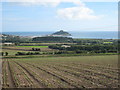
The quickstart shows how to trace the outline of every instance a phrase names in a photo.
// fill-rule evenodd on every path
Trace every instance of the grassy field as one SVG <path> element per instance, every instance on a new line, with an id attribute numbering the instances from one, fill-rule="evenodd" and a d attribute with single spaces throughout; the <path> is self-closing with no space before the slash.
<path id="1" fill-rule="evenodd" d="M 59 44 L 67 44 L 71 45 L 71 44 L 71 43 L 21 43 L 20 45 L 24 45 L 22 46 L 28 45 L 41 46 L 46 46 Z M 72 44 L 75 44 L 77 43 L 72 43 Z"/>
<path id="2" fill-rule="evenodd" d="M 26 47 L 37 48 L 48 48 L 48 46 L 16 46 L 19 47 Z"/>
<path id="3" fill-rule="evenodd" d="M 54 51 L 56 51 L 49 48 L 47 47 L 49 46 L 5 46 L 1 48 L 3 49 L 0 51 L 4 52 L 8 52 L 9 54 L 7 55 L 12 56 L 16 56 L 14 55 L 18 52 L 36 52 L 31 50 L 33 49 L 31 48 L 40 48 L 41 52 L 45 52 L 48 51 L 46 52 Z"/>
<path id="4" fill-rule="evenodd" d="M 27 52 L 29 51 L 17 50 L 10 50 L 4 49 L 1 51 L 6 52 L 10 53 L 8 54 L 9 56 L 7 57 L 12 56 L 16 56 L 14 55 L 18 52 Z M 35 51 L 31 51 L 29 52 L 33 52 Z"/>
<path id="5" fill-rule="evenodd" d="M 118 87 L 118 66 L 117 68 L 118 60 L 118 56 L 116 55 L 108 55 L 104 56 L 84 56 L 60 57 L 49 57 L 35 58 L 15 59 L 3 59 L 3 83 L 3 87 L 28 87 L 47 88 L 59 88 L 57 87 L 66 88 L 103 88 L 107 87 L 110 88 L 114 87 Z"/>
<path id="6" fill-rule="evenodd" d="M 56 49 L 51 49 L 47 46 L 3 46 L 1 50 L 0 51 L 3 52 L 8 52 L 8 56 L 6 57 L 15 57 L 13 56 L 17 57 L 14 55 L 18 52 L 23 52 L 25 53 L 30 52 L 34 52 L 32 53 L 37 52 L 46 52 L 47 53 L 51 52 L 60 51 Z M 80 56 L 86 55 L 84 56 L 93 55 L 115 55 L 118 53 L 98 53 L 100 54 L 96 53 L 86 53 L 88 54 L 84 53 L 79 53 L 81 54 L 61 54 L 57 55 L 57 54 L 53 56 L 77 56 L 82 55 Z M 41 50 L 39 51 L 33 51 L 32 48 L 38 48 Z"/>

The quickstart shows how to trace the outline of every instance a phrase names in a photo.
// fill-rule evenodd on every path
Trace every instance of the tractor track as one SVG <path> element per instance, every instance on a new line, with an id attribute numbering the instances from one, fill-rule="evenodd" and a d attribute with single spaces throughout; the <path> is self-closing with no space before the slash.
<path id="1" fill-rule="evenodd" d="M 104 77 L 113 79 L 118 80 L 118 77 L 113 77 L 109 75 L 107 74 L 109 73 L 99 72 L 93 70 L 87 69 L 82 69 L 75 66 L 74 67 L 66 65 L 61 64 L 63 65 L 56 64 L 59 66 L 68 68 L 73 70 L 77 70 L 82 72 L 93 73 L 95 75 L 97 75 L 104 76 Z"/>
<path id="2" fill-rule="evenodd" d="M 102 76 L 97 75 L 99 76 L 89 75 L 87 73 L 87 75 L 82 72 L 77 72 L 73 70 L 66 68 L 68 69 L 66 69 L 62 67 L 56 66 L 52 66 L 48 65 L 49 68 L 53 68 L 61 72 L 63 72 L 67 74 L 69 73 L 70 74 L 76 77 L 76 78 L 80 78 L 78 79 L 83 78 L 87 80 L 87 81 L 93 83 L 94 85 L 98 85 L 100 87 L 111 87 L 111 85 L 104 83 L 106 82 L 101 82 L 101 81 L 100 77 Z M 108 82 L 113 81 L 113 80 L 106 79 L 110 81 Z M 116 79 L 115 81 L 117 81 Z M 97 78 L 96 79 L 96 77 L 97 77 Z"/>
<path id="3" fill-rule="evenodd" d="M 13 74 L 10 64 L 8 60 L 6 61 L 7 63 L 7 67 L 8 77 L 9 83 L 9 87 L 13 88 L 16 87 L 16 86 L 13 75 L 12 72 Z"/>
<path id="4" fill-rule="evenodd" d="M 79 88 L 77 86 L 72 84 L 67 80 L 63 79 L 60 75 L 57 75 L 53 72 L 51 72 L 39 67 L 29 63 L 25 63 L 27 64 L 31 66 L 31 65 L 36 68 L 38 68 L 38 69 L 43 71 L 47 73 L 48 74 L 52 75 L 53 76 L 66 83 L 70 85 L 75 88 Z M 74 82 L 73 80 L 72 82 Z M 84 86 L 83 87 L 84 89 Z"/>
<path id="5" fill-rule="evenodd" d="M 30 70 L 28 70 L 20 64 L 19 63 L 14 61 L 14 63 L 15 63 L 20 66 L 20 67 L 26 71 L 26 72 L 30 77 L 30 78 L 34 80 L 34 83 L 36 83 L 40 86 L 38 87 L 41 88 L 47 87 L 36 78 L 34 76 L 31 72 L 28 71 Z"/>

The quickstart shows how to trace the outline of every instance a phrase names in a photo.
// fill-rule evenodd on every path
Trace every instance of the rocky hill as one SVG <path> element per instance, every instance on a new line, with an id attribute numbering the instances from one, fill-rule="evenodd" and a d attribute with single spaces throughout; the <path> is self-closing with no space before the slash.
<path id="1" fill-rule="evenodd" d="M 69 33 L 62 30 L 59 31 L 52 34 L 53 36 L 57 35 L 56 36 L 58 35 L 63 36 L 71 36 L 71 34 L 69 34 Z"/>

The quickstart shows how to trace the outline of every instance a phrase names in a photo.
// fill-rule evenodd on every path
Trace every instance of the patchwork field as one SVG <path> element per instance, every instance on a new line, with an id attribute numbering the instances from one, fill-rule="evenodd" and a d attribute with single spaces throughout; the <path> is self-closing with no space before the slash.
<path id="1" fill-rule="evenodd" d="M 37 48 L 48 48 L 48 46 L 15 46 L 18 47 L 26 47 Z"/>
<path id="2" fill-rule="evenodd" d="M 3 85 L 1 85 L 5 88 L 12 87 L 18 87 L 23 88 L 23 87 L 42 88 L 66 88 L 103 88 L 107 87 L 109 88 L 118 87 L 118 66 L 117 68 L 118 61 L 118 57 L 117 55 L 113 55 L 109 56 L 105 55 L 107 56 L 84 56 L 60 57 L 49 57 L 35 58 L 15 59 L 3 59 L 2 67 L 3 73 Z"/>
<path id="3" fill-rule="evenodd" d="M 18 52 L 36 52 L 31 50 L 33 49 L 31 48 L 41 48 L 39 49 L 43 52 L 47 52 L 45 51 L 49 52 L 52 51 L 56 51 L 49 48 L 47 47 L 49 46 L 5 46 L 1 48 L 3 49 L 0 51 L 4 52 L 8 52 L 9 54 L 9 56 L 16 56 L 14 55 Z"/>

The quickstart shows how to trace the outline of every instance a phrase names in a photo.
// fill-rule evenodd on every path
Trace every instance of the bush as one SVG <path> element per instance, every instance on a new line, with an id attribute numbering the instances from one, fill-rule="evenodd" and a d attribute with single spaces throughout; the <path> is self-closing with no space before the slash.
<path id="1" fill-rule="evenodd" d="M 39 48 L 32 48 L 32 51 L 41 51 L 41 49 Z"/>
<path id="2" fill-rule="evenodd" d="M 18 52 L 14 55 L 40 55 L 40 53 L 38 52 Z"/>

